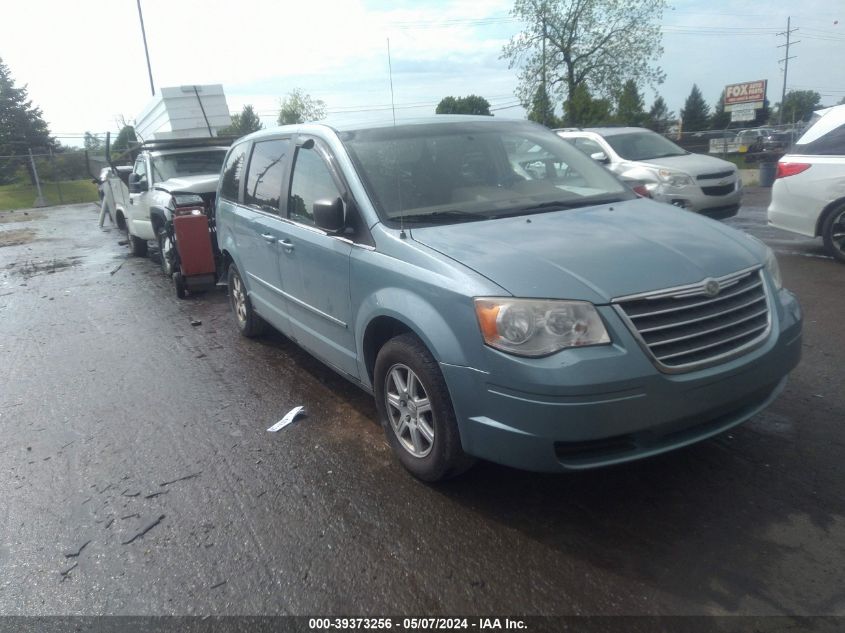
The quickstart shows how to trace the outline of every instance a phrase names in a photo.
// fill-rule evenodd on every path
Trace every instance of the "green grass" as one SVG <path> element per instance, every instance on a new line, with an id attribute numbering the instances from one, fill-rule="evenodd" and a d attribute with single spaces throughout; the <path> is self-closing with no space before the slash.
<path id="1" fill-rule="evenodd" d="M 75 180 L 67 181 L 41 183 L 44 198 L 48 205 L 68 204 L 84 202 L 94 202 L 98 200 L 97 187 L 89 180 Z M 0 186 L 0 210 L 6 210 L 28 208 L 32 207 L 37 195 L 35 187 L 28 184 L 13 184 Z"/>

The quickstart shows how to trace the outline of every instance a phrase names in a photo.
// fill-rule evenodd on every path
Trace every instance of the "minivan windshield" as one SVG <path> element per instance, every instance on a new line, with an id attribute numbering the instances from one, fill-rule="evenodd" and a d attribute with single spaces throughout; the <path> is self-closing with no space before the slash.
<path id="1" fill-rule="evenodd" d="M 152 161 L 154 176 L 155 180 L 159 182 L 172 178 L 199 175 L 219 174 L 226 154 L 226 150 L 206 150 L 191 152 L 182 152 L 153 156 Z"/>
<path id="2" fill-rule="evenodd" d="M 688 155 L 688 152 L 659 134 L 646 130 L 609 135 L 604 137 L 618 155 L 627 160 L 640 161 L 675 156 Z"/>
<path id="3" fill-rule="evenodd" d="M 419 124 L 375 128 L 344 132 L 340 135 L 383 221 L 393 223 L 401 217 L 407 223 L 445 224 L 552 211 L 635 198 L 633 194 L 610 173 L 554 134 L 535 124 L 518 122 L 491 122 L 484 121 Z"/>

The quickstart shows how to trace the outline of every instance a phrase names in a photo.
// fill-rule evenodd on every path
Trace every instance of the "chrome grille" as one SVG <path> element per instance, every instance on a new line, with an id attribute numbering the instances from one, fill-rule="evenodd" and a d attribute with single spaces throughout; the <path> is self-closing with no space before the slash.
<path id="1" fill-rule="evenodd" d="M 734 170 L 727 170 L 727 171 L 708 173 L 699 175 L 695 178 L 698 180 L 715 179 L 719 179 L 728 177 L 734 175 Z"/>
<path id="2" fill-rule="evenodd" d="M 721 362 L 750 350 L 765 338 L 770 328 L 770 307 L 764 281 L 760 269 L 742 271 L 716 279 L 709 279 L 693 285 L 620 298 L 614 301 L 615 307 L 660 369 L 669 372 L 687 371 Z M 718 287 L 717 294 L 708 294 L 707 289 L 713 291 Z"/>

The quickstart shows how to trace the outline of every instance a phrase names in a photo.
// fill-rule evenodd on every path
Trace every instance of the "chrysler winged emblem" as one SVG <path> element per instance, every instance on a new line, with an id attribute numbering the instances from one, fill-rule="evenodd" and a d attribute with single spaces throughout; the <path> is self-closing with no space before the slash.
<path id="1" fill-rule="evenodd" d="M 704 281 L 704 294 L 708 297 L 712 298 L 719 294 L 720 290 L 720 285 L 718 281 L 711 278 L 709 278 Z"/>

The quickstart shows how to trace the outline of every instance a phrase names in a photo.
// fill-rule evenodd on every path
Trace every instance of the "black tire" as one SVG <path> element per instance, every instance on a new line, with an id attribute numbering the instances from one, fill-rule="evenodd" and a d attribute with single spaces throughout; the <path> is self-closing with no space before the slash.
<path id="1" fill-rule="evenodd" d="M 174 271 L 172 258 L 167 258 L 165 254 L 165 243 L 168 237 L 165 228 L 160 228 L 157 233 L 157 241 L 159 249 L 161 270 L 168 279 L 174 275 Z M 171 244 L 171 250 L 173 247 Z"/>
<path id="2" fill-rule="evenodd" d="M 267 324 L 254 310 L 241 277 L 235 266 L 232 262 L 228 269 L 228 292 L 237 327 L 244 337 L 251 338 L 261 335 L 267 330 Z"/>
<path id="3" fill-rule="evenodd" d="M 404 467 L 417 478 L 427 482 L 441 481 L 461 474 L 474 464 L 475 460 L 463 452 L 455 414 L 449 393 L 438 364 L 421 340 L 413 334 L 402 334 L 391 339 L 380 349 L 376 360 L 374 374 L 374 391 L 379 417 L 390 445 Z M 394 399 L 396 395 L 390 391 L 389 374 L 395 370 L 401 372 L 411 369 L 422 388 L 430 406 L 430 414 L 425 425 L 433 429 L 433 439 L 430 443 L 428 453 L 421 456 L 415 455 L 407 444 L 412 441 L 403 435 L 400 439 L 393 422 L 402 415 L 398 407 L 388 404 L 388 392 Z M 403 427 L 406 431 L 410 424 Z"/>
<path id="4" fill-rule="evenodd" d="M 174 272 L 172 277 L 175 287 L 177 298 L 181 299 L 185 299 L 187 296 L 187 289 L 185 281 L 183 276 L 181 272 Z"/>
<path id="5" fill-rule="evenodd" d="M 128 237 L 130 251 L 133 256 L 143 257 L 147 255 L 147 241 L 127 233 Z"/>
<path id="6" fill-rule="evenodd" d="M 822 227 L 822 235 L 825 247 L 829 255 L 842 262 L 845 262 L 845 226 L 845 204 L 841 204 L 830 212 L 827 216 Z M 833 236 L 837 234 L 838 237 Z"/>

